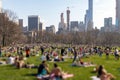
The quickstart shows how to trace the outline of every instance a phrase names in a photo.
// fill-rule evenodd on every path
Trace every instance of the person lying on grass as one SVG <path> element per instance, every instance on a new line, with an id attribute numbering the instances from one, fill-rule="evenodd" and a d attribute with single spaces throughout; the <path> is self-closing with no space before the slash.
<path id="1" fill-rule="evenodd" d="M 58 62 L 63 61 L 64 61 L 64 60 L 63 56 L 56 55 L 54 58 L 54 61 Z"/>
<path id="2" fill-rule="evenodd" d="M 97 68 L 93 70 L 96 72 L 97 72 L 97 77 L 101 79 L 99 80 L 114 80 L 115 79 L 115 75 L 114 77 L 111 73 L 107 73 L 107 72 L 103 66 L 101 64 L 99 67 L 95 67 Z"/>
<path id="3" fill-rule="evenodd" d="M 24 58 L 22 57 L 17 56 L 15 59 L 15 61 L 14 65 L 18 68 L 20 69 L 21 68 L 38 68 L 38 66 L 36 66 L 33 64 L 27 63 L 29 62 L 25 63 L 26 62 L 22 59 Z"/>
<path id="4" fill-rule="evenodd" d="M 97 66 L 91 62 L 85 62 L 81 59 L 78 60 L 77 60 L 71 64 L 73 65 L 71 66 L 82 66 L 86 67 L 93 66 Z"/>
<path id="5" fill-rule="evenodd" d="M 3 65 L 7 64 L 6 61 L 5 61 L 1 59 L 0 60 L 0 65 Z"/>

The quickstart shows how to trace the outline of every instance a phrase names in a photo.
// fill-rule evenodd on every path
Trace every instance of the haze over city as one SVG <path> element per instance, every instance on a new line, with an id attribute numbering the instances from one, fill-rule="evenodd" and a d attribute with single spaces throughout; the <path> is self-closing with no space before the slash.
<path id="1" fill-rule="evenodd" d="M 58 80 L 120 80 L 120 40 L 120 0 L 0 0 L 0 80 Z"/>
<path id="2" fill-rule="evenodd" d="M 23 19 L 24 21 L 24 26 L 26 26 L 28 25 L 27 20 L 29 15 L 39 15 L 40 17 L 40 21 L 43 22 L 43 27 L 45 28 L 47 26 L 51 25 L 55 25 L 56 29 L 57 30 L 59 22 L 60 22 L 60 15 L 63 11 L 64 15 L 65 23 L 66 21 L 66 11 L 68 6 L 71 12 L 70 17 L 70 21 L 84 21 L 84 16 L 86 12 L 86 10 L 88 7 L 88 0 L 38 0 L 40 1 L 36 0 L 24 0 L 26 1 L 18 0 L 3 0 L 2 3 L 3 8 L 5 9 L 9 9 L 15 12 L 18 16 L 18 17 Z M 103 26 L 104 24 L 104 18 L 107 17 L 112 17 L 113 19 L 113 23 L 115 23 L 115 0 L 95 0 L 93 1 L 93 5 L 94 11 L 93 9 L 93 14 L 94 28 L 96 25 L 98 29 L 99 28 Z"/>

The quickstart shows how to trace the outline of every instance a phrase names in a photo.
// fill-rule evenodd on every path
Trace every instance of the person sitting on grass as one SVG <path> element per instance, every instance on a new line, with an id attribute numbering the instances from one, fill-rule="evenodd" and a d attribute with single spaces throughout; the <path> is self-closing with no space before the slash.
<path id="1" fill-rule="evenodd" d="M 57 67 L 59 66 L 55 63 L 54 62 L 54 67 L 51 72 L 50 75 L 50 80 L 62 80 L 73 77 L 74 75 L 73 74 L 69 74 L 62 71 L 60 67 Z"/>
<path id="2" fill-rule="evenodd" d="M 18 69 L 23 68 L 26 66 L 26 65 L 23 59 L 23 57 L 19 57 L 18 64 L 17 63 L 17 68 L 20 68 Z"/>
<path id="3" fill-rule="evenodd" d="M 22 68 L 38 68 L 38 66 L 36 66 L 33 64 L 27 63 L 29 62 L 25 63 L 25 60 L 24 62 L 23 57 L 16 56 L 14 65 L 19 69 Z"/>
<path id="4" fill-rule="evenodd" d="M 116 78 L 110 73 L 107 73 L 107 72 L 101 64 L 98 68 L 97 70 L 96 68 L 97 72 L 97 77 L 101 79 L 99 80 L 112 80 Z"/>
<path id="5" fill-rule="evenodd" d="M 56 63 L 54 63 L 54 67 L 51 72 L 50 75 L 51 73 L 50 77 L 51 75 L 52 80 L 62 80 L 62 71 L 61 70 Z"/>
<path id="6" fill-rule="evenodd" d="M 16 56 L 15 59 L 14 64 L 18 69 L 19 65 L 19 56 Z"/>
<path id="7" fill-rule="evenodd" d="M 52 60 L 49 53 L 46 55 L 46 60 L 48 61 L 52 61 Z"/>
<path id="8" fill-rule="evenodd" d="M 47 61 L 41 61 L 43 62 L 39 65 L 38 69 L 38 73 L 37 77 L 39 80 L 43 80 L 50 77 L 49 76 L 48 73 L 49 75 L 49 70 L 47 65 L 46 62 Z"/>
<path id="9" fill-rule="evenodd" d="M 9 55 L 7 60 L 6 63 L 9 64 L 14 64 L 14 62 L 15 58 L 11 55 Z"/>
<path id="10" fill-rule="evenodd" d="M 58 62 L 63 61 L 64 61 L 64 60 L 63 56 L 59 56 L 57 53 L 54 55 L 54 61 Z"/>
<path id="11" fill-rule="evenodd" d="M 46 61 L 46 54 L 44 52 L 41 57 L 41 61 Z"/>

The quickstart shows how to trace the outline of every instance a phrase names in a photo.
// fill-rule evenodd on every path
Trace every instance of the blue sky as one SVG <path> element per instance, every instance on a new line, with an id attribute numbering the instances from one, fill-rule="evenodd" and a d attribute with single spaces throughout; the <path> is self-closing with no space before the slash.
<path id="1" fill-rule="evenodd" d="M 64 14 L 64 18 L 66 23 L 66 11 L 67 7 L 69 7 L 71 11 L 71 21 L 83 21 L 84 19 L 85 12 L 88 7 L 88 0 L 3 0 L 2 3 L 3 8 L 5 9 L 9 9 L 15 12 L 19 18 L 25 19 L 24 20 L 24 26 L 28 25 L 27 24 L 27 20 L 29 15 L 39 15 L 40 17 L 41 22 L 43 22 L 44 29 L 47 26 L 51 25 L 55 25 L 56 27 L 56 31 L 58 27 L 58 23 L 60 22 L 60 13 L 63 12 Z M 107 17 L 113 17 L 113 23 L 115 23 L 115 0 L 93 0 L 94 2 L 94 19 L 93 17 L 94 21 L 94 26 L 97 26 L 99 29 L 102 25 L 103 27 L 104 22 L 104 18 Z"/>

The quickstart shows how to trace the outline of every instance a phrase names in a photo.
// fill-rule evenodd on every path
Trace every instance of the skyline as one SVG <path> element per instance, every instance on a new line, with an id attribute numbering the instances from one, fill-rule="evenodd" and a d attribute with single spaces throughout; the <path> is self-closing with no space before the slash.
<path id="1" fill-rule="evenodd" d="M 29 25 L 26 23 L 28 22 L 27 20 L 29 15 L 39 15 L 40 17 L 40 21 L 43 22 L 44 28 L 47 26 L 51 25 L 55 25 L 57 31 L 58 29 L 58 25 L 60 21 L 60 14 L 63 13 L 64 13 L 65 24 L 67 22 L 66 19 L 66 11 L 68 6 L 71 12 L 70 17 L 70 21 L 84 21 L 84 17 L 85 13 L 88 8 L 88 0 L 58 0 L 60 1 L 56 0 L 50 0 L 52 1 L 47 0 L 43 1 L 43 0 L 38 1 L 36 0 L 37 1 L 33 0 L 35 1 L 29 0 L 29 1 L 27 0 L 23 2 L 24 1 L 18 0 L 20 1 L 16 0 L 3 0 L 2 3 L 4 9 L 9 9 L 13 11 L 17 14 L 19 18 L 24 20 L 24 26 L 25 26 Z M 115 25 L 115 0 L 93 0 L 93 15 L 94 27 L 97 26 L 99 28 L 103 26 L 104 24 L 104 18 L 108 17 L 112 17 L 113 18 L 113 22 Z"/>

